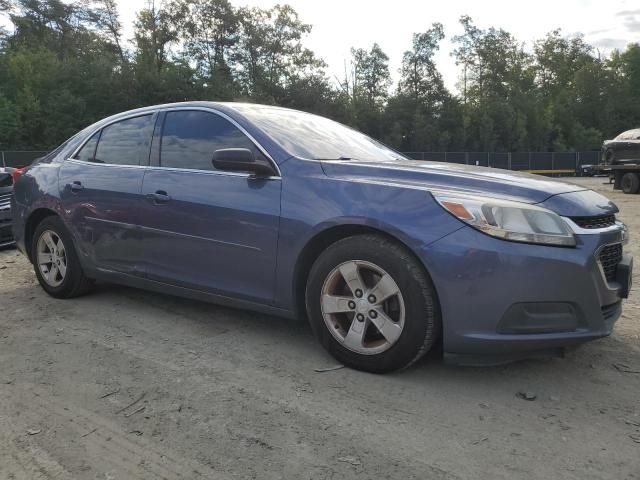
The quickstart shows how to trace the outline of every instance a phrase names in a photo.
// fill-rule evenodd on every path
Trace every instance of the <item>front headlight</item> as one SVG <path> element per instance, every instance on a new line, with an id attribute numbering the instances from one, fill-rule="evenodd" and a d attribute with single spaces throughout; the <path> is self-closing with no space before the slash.
<path id="1" fill-rule="evenodd" d="M 457 218 L 486 234 L 506 240 L 529 243 L 559 246 L 576 246 L 576 240 L 570 228 L 559 215 L 549 210 L 536 206 L 513 201 L 501 200 L 475 196 L 453 195 L 433 192 L 434 197 L 442 207 Z"/>

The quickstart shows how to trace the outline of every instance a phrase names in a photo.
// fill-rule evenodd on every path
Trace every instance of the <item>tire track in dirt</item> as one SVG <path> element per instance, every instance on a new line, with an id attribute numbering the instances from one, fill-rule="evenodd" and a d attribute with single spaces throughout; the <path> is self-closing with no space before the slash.
<path id="1" fill-rule="evenodd" d="M 65 454 L 64 450 L 80 453 L 85 462 L 101 472 L 119 474 L 114 478 L 149 479 L 193 479 L 202 478 L 222 480 L 227 477 L 212 471 L 207 466 L 180 459 L 161 449 L 155 444 L 142 437 L 131 437 L 138 432 L 126 432 L 120 426 L 104 417 L 62 400 L 39 387 L 32 385 L 13 385 L 13 398 L 17 396 L 29 403 L 18 404 L 0 394 L 4 405 L 12 404 L 12 410 L 20 412 L 19 419 L 20 427 L 14 422 L 4 422 L 14 440 L 25 436 L 28 426 L 38 426 L 41 432 L 28 438 L 30 446 L 36 449 L 32 455 L 26 455 L 24 450 L 20 449 L 19 463 L 23 465 L 40 464 L 39 459 Z M 58 462 L 48 461 L 42 471 L 50 476 L 44 478 L 57 478 L 64 470 Z M 40 437 L 48 441 L 59 436 L 72 439 L 67 445 L 40 445 Z M 17 388 L 21 390 L 20 394 L 16 395 Z"/>

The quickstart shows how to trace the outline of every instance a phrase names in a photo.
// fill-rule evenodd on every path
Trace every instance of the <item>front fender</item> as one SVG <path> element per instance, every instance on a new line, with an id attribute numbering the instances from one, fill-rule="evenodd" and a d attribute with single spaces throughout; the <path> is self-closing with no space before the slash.
<path id="1" fill-rule="evenodd" d="M 276 302 L 279 307 L 294 311 L 295 307 L 295 296 L 292 288 L 297 262 L 309 242 L 326 230 L 340 226 L 361 226 L 376 230 L 395 238 L 405 245 L 425 264 L 423 256 L 428 245 L 465 226 L 443 209 L 426 189 L 396 185 L 327 177 L 323 172 L 320 163 L 293 159 L 284 164 L 281 220 L 278 250 Z"/>

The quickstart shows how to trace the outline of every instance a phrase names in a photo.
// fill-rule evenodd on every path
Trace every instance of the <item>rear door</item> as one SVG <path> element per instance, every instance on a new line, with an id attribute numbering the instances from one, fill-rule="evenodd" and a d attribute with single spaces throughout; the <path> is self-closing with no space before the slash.
<path id="1" fill-rule="evenodd" d="M 134 274 L 141 274 L 139 266 L 141 247 L 135 227 L 138 220 L 138 213 L 142 205 L 141 187 L 145 168 L 148 163 L 151 140 L 156 114 L 146 114 L 125 119 L 109 124 L 94 134 L 77 152 L 72 158 L 65 160 L 59 175 L 59 183 L 63 205 L 70 218 L 70 226 L 74 229 L 82 250 L 98 268 Z"/>
<path id="2" fill-rule="evenodd" d="M 142 192 L 146 199 L 140 213 L 140 227 L 145 236 L 145 270 L 151 279 L 180 286 L 262 302 L 270 302 L 273 298 L 276 255 L 280 209 L 281 177 L 255 178 L 248 173 L 217 171 L 211 161 L 215 150 L 223 148 L 250 148 L 258 155 L 265 155 L 245 133 L 227 118 L 211 111 L 199 110 L 172 110 L 164 114 L 156 153 L 154 137 L 154 155 L 158 156 L 145 173 Z"/>

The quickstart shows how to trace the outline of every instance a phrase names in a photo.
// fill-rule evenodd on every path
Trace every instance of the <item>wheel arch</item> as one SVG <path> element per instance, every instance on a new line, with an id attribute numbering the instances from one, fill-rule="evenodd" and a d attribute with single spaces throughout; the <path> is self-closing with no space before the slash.
<path id="1" fill-rule="evenodd" d="M 38 224 L 42 222 L 46 218 L 59 215 L 53 210 L 42 207 L 44 208 L 38 208 L 31 212 L 25 223 L 24 242 L 24 247 L 28 258 L 32 262 L 32 254 L 31 249 L 33 240 L 33 236 Z"/>
<path id="2" fill-rule="evenodd" d="M 321 253 L 337 241 L 353 236 L 367 234 L 374 234 L 384 237 L 406 249 L 416 260 L 428 277 L 433 281 L 429 272 L 424 263 L 410 246 L 396 235 L 372 226 L 352 223 L 331 226 L 318 232 L 307 241 L 297 259 L 294 270 L 292 287 L 295 313 L 298 318 L 306 318 L 305 292 L 309 274 L 314 263 Z M 439 302 L 437 291 L 434 283 L 434 288 L 436 295 L 436 301 Z"/>

